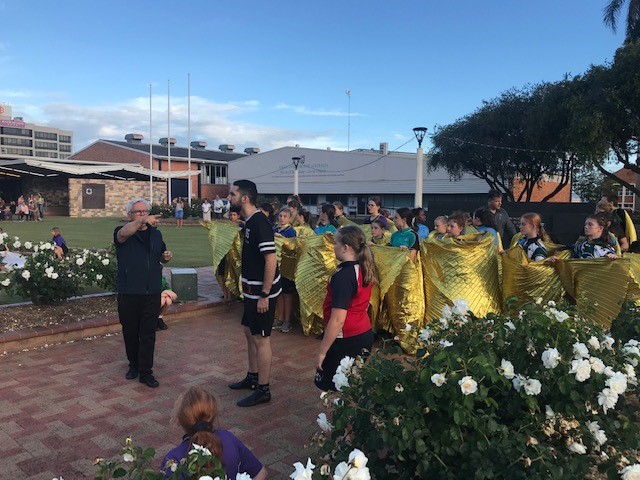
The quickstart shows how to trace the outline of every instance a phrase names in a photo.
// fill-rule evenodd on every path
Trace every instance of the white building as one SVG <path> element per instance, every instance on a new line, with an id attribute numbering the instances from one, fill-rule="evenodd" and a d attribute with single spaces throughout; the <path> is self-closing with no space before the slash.
<path id="1" fill-rule="evenodd" d="M 294 169 L 292 157 L 300 157 L 303 161 L 298 166 L 300 196 L 303 203 L 312 213 L 316 213 L 316 206 L 325 202 L 341 201 L 345 206 L 346 213 L 350 215 L 366 215 L 367 197 L 375 195 L 380 196 L 384 207 L 392 211 L 400 207 L 413 207 L 416 182 L 416 153 L 388 152 L 384 142 L 379 150 L 361 151 L 339 151 L 292 147 L 285 147 L 229 161 L 228 172 L 230 184 L 239 179 L 249 179 L 256 183 L 260 194 L 269 197 L 276 196 L 283 200 L 294 191 Z M 444 170 L 428 171 L 425 165 L 423 183 L 423 207 L 434 214 L 449 213 L 457 208 L 468 209 L 475 208 L 485 203 L 489 188 L 486 182 L 470 175 L 464 175 L 458 180 L 452 180 Z"/>

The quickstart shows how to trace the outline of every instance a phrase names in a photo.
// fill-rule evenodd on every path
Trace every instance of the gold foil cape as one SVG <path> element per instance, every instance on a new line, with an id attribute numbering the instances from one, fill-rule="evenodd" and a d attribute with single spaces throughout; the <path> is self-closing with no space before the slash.
<path id="1" fill-rule="evenodd" d="M 501 256 L 503 277 L 502 282 L 503 296 L 505 300 L 511 297 L 517 297 L 517 304 L 521 305 L 541 297 L 544 303 L 551 301 L 557 302 L 561 300 L 565 292 L 564 288 L 554 265 L 550 263 L 541 261 L 531 261 L 520 246 L 516 245 L 508 250 Z M 548 243 L 544 243 L 549 253 L 560 259 L 568 259 L 571 255 L 570 250 L 556 251 L 562 246 Z"/>
<path id="2" fill-rule="evenodd" d="M 640 254 L 626 254 L 620 259 L 570 259 L 570 250 L 558 250 L 561 246 L 546 243 L 548 251 L 559 259 L 554 263 L 530 261 L 520 246 L 513 246 L 502 255 L 498 255 L 492 236 L 469 235 L 454 239 L 427 238 L 421 242 L 420 256 L 412 263 L 407 252 L 393 247 L 375 245 L 371 247 L 379 281 L 373 288 L 370 304 L 370 314 L 374 328 L 387 330 L 395 336 L 407 352 L 415 350 L 417 334 L 424 325 L 440 317 L 443 305 L 452 305 L 455 299 L 464 298 L 476 316 L 501 311 L 503 298 L 516 297 L 520 304 L 542 298 L 544 302 L 561 300 L 565 294 L 574 299 L 581 314 L 607 327 L 619 312 L 623 299 L 640 303 Z M 282 277 L 294 280 L 299 297 L 300 318 L 305 335 L 317 334 L 322 331 L 322 307 L 326 294 L 326 285 L 338 264 L 333 250 L 334 235 L 289 238 L 276 238 L 277 253 Z M 235 223 L 217 221 L 207 225 L 215 269 L 224 257 L 226 264 L 224 275 L 218 278 L 237 296 L 241 296 L 240 286 L 242 238 Z M 370 238 L 370 225 L 362 225 L 366 238 Z"/>
<path id="3" fill-rule="evenodd" d="M 452 305 L 454 300 L 464 298 L 468 303 L 471 311 L 478 316 L 483 316 L 490 312 L 497 312 L 501 310 L 502 298 L 498 267 L 498 255 L 494 242 L 493 236 L 482 236 L 480 241 L 476 241 L 477 235 L 463 235 L 458 238 L 426 239 L 421 243 L 421 255 L 423 264 L 424 284 L 427 303 L 425 318 L 427 322 L 440 318 L 443 305 Z"/>

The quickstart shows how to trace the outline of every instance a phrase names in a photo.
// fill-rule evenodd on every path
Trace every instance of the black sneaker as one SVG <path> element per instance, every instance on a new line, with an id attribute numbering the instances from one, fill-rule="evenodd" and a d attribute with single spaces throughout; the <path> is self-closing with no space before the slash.
<path id="1" fill-rule="evenodd" d="M 159 317 L 157 322 L 156 331 L 165 330 L 169 329 L 168 328 L 168 327 L 165 322 L 164 322 L 162 317 Z"/>
<path id="2" fill-rule="evenodd" d="M 137 378 L 139 374 L 139 371 L 137 366 L 130 366 L 128 371 L 126 374 L 126 379 L 129 380 Z"/>
<path id="3" fill-rule="evenodd" d="M 269 391 L 264 391 L 260 389 L 256 389 L 252 394 L 245 398 L 237 402 L 237 406 L 242 407 L 249 407 L 268 402 L 271 400 L 271 395 Z"/>
<path id="4" fill-rule="evenodd" d="M 246 389 L 254 390 L 258 387 L 257 381 L 251 380 L 248 376 L 241 380 L 241 381 L 229 384 L 228 387 L 229 388 L 233 390 L 237 390 Z"/>
<path id="5" fill-rule="evenodd" d="M 140 377 L 139 382 L 144 384 L 151 388 L 156 388 L 159 386 L 159 382 L 156 380 L 152 374 L 148 374 L 143 377 Z"/>

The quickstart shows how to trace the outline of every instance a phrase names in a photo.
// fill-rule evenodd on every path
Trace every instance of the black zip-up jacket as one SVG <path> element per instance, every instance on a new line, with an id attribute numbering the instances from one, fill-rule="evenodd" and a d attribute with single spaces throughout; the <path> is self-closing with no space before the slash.
<path id="1" fill-rule="evenodd" d="M 162 292 L 162 265 L 160 261 L 163 253 L 167 248 L 163 241 L 161 232 L 155 227 L 148 227 L 150 234 L 150 240 L 148 250 L 143 239 L 144 232 L 138 231 L 123 243 L 117 242 L 117 233 L 123 227 L 117 227 L 114 231 L 114 240 L 118 262 L 117 281 L 117 293 L 122 294 L 156 294 Z"/>

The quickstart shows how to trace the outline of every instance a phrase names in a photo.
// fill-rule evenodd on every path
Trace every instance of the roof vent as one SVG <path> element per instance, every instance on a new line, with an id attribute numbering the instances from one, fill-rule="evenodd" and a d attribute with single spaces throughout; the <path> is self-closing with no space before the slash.
<path id="1" fill-rule="evenodd" d="M 176 140 L 174 137 L 166 138 L 168 137 L 163 137 L 159 139 L 159 143 L 163 146 L 167 147 L 168 146 L 173 146 L 176 144 Z"/>
<path id="2" fill-rule="evenodd" d="M 144 137 L 142 134 L 134 133 L 130 133 L 124 136 L 127 143 L 134 144 L 141 144 Z"/>
<path id="3" fill-rule="evenodd" d="M 233 144 L 223 144 L 219 145 L 219 150 L 223 152 L 233 152 L 233 151 L 235 147 Z"/>
<path id="4" fill-rule="evenodd" d="M 244 152 L 249 155 L 258 154 L 260 151 L 261 150 L 257 147 L 249 147 L 244 149 Z"/>
<path id="5" fill-rule="evenodd" d="M 381 142 L 380 144 L 379 153 L 385 155 L 386 155 L 389 153 L 388 148 L 388 143 L 386 142 Z"/>
<path id="6" fill-rule="evenodd" d="M 190 144 L 191 148 L 197 150 L 205 150 L 207 145 L 206 141 L 199 140 L 201 141 L 192 141 Z"/>

